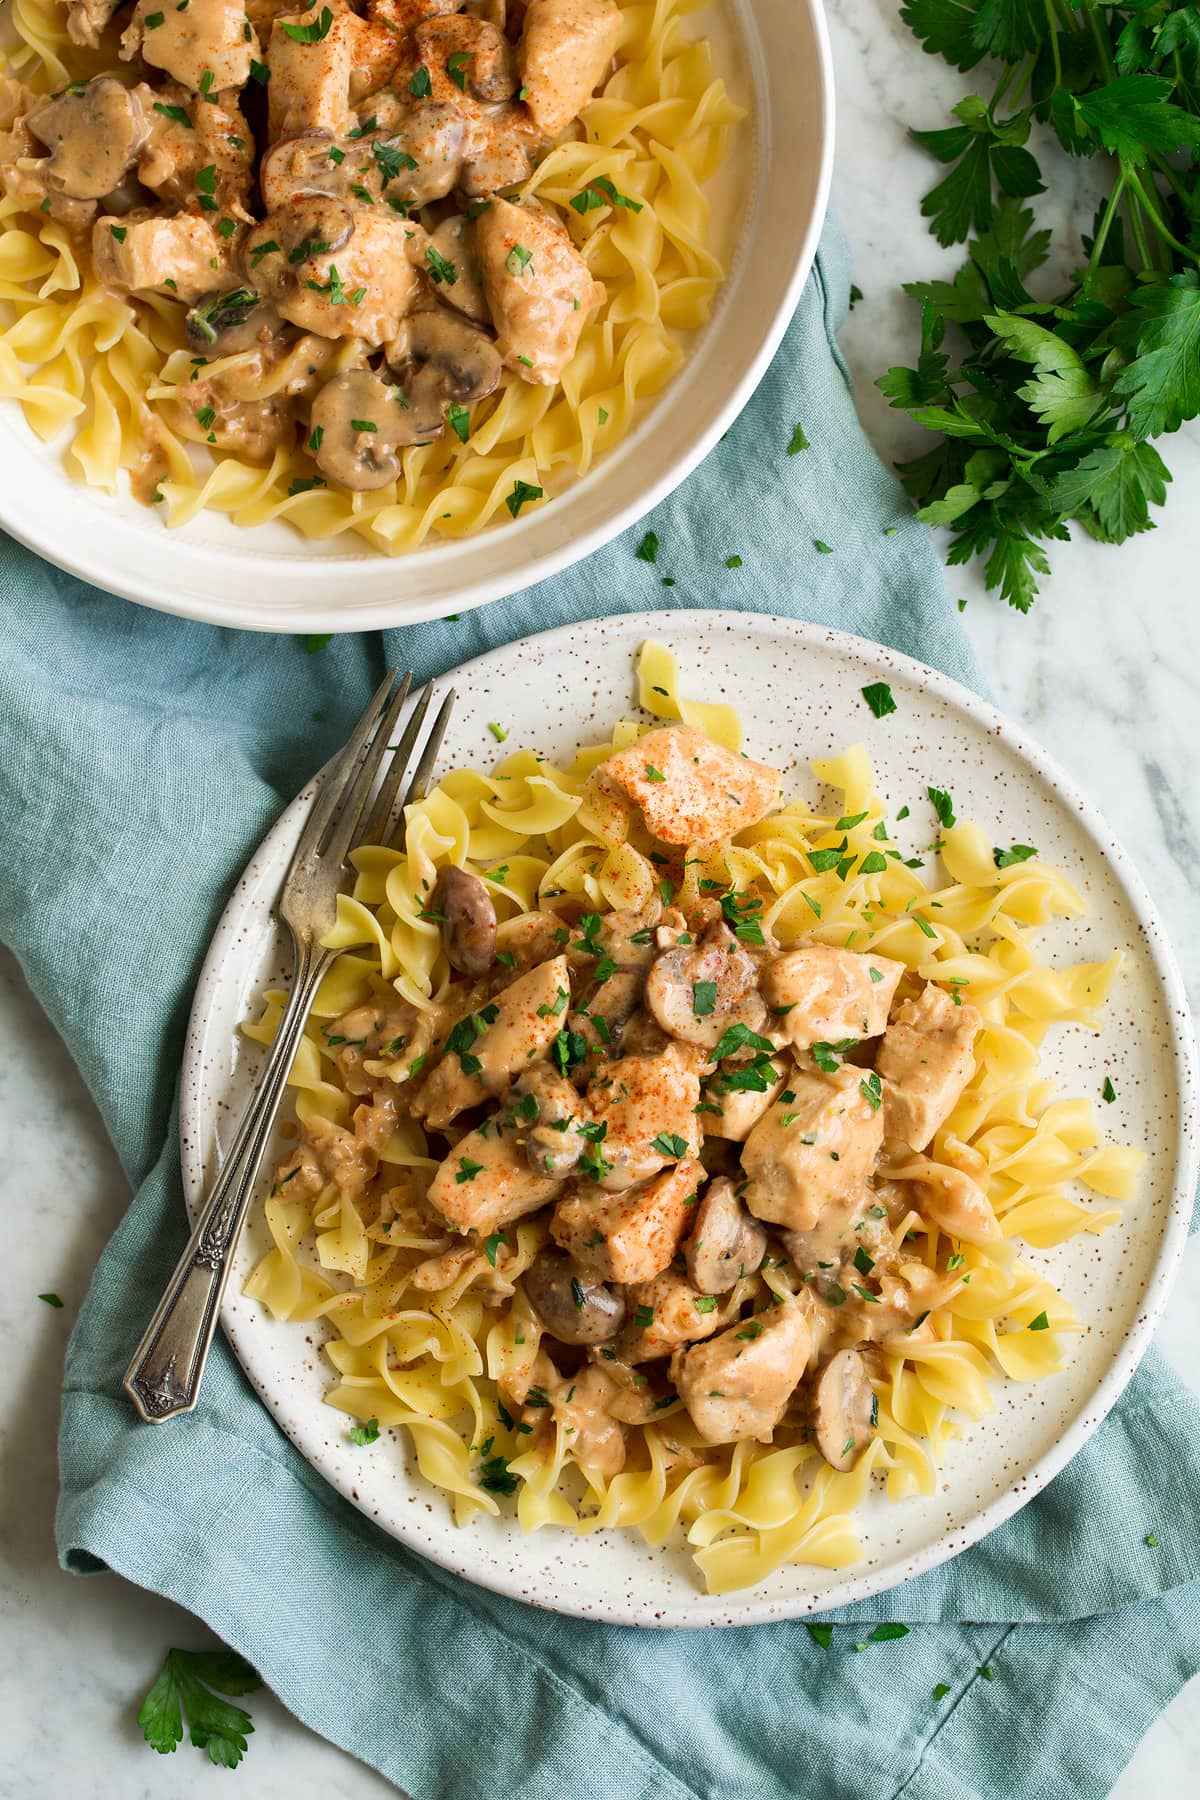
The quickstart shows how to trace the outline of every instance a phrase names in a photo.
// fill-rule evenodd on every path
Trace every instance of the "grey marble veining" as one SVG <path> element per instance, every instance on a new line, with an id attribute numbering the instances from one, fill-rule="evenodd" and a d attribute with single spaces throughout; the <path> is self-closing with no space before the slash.
<path id="1" fill-rule="evenodd" d="M 57 1397 L 66 1338 L 97 1256 L 127 1201 L 124 1180 L 89 1097 L 11 959 L 0 958 L 0 1203 L 18 1226 L 7 1238 L 8 1271 L 0 1301 L 0 1662 L 0 1800 L 134 1800 L 212 1795 L 231 1780 L 186 1746 L 166 1764 L 144 1747 L 135 1722 L 136 1705 L 170 1644 L 206 1643 L 205 1630 L 178 1609 L 108 1576 L 81 1582 L 58 1572 L 53 1547 Z M 1118 551 L 1084 541 L 1052 548 L 1054 574 L 1032 616 L 1022 619 L 986 596 L 973 572 L 951 571 L 952 595 L 968 599 L 965 621 L 999 704 L 1030 728 L 1098 803 L 1142 870 L 1170 930 L 1194 1000 L 1200 1000 L 1200 922 L 1193 894 L 1200 841 L 1200 550 L 1195 523 L 1200 492 L 1200 435 L 1189 431 L 1162 446 L 1176 483 L 1158 529 Z M 921 436 L 871 385 L 889 363 L 911 360 L 918 320 L 899 283 L 952 268 L 956 253 L 940 251 L 918 216 L 919 197 L 935 180 L 932 163 L 904 139 L 907 125 L 943 125 L 948 106 L 977 82 L 924 55 L 900 22 L 895 0 L 836 0 L 830 15 L 841 107 L 836 193 L 854 245 L 857 281 L 864 293 L 843 334 L 865 426 L 885 460 L 910 454 Z M 252 1700 L 256 1729 L 246 1769 L 232 1780 L 260 1800 L 367 1800 L 394 1792 L 386 1782 L 306 1731 L 268 1695 Z M 1155 1724 L 1115 1789 L 1116 1800 L 1143 1800 L 1193 1791 L 1200 1760 L 1200 1683 L 1195 1683 Z M 1194 1321 L 1200 1299 L 1200 1243 L 1193 1241 L 1159 1341 L 1183 1378 L 1195 1380 Z M 1045 221 L 1079 237 L 1094 203 L 1082 166 L 1056 163 L 1052 193 L 1035 202 Z M 54 1312 L 35 1298 L 47 1289 L 61 1294 L 65 1308 Z"/>

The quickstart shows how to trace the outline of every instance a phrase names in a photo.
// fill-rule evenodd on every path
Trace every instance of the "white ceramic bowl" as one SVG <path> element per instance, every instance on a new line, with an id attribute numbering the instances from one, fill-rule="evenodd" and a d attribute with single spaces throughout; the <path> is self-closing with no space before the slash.
<path id="1" fill-rule="evenodd" d="M 103 588 L 164 611 L 231 626 L 281 632 L 366 629 L 409 623 L 475 607 L 554 574 L 602 545 L 651 509 L 699 463 L 749 400 L 783 334 L 812 263 L 828 196 L 833 144 L 832 76 L 822 0 L 715 0 L 724 28 L 718 34 L 732 90 L 752 110 L 730 170 L 724 176 L 739 218 L 733 262 L 712 322 L 696 339 L 681 373 L 649 407 L 639 426 L 585 478 L 517 521 L 460 541 L 441 541 L 394 559 L 372 551 L 353 537 L 311 543 L 283 524 L 240 529 L 219 513 L 204 513 L 189 525 L 169 532 L 154 510 L 74 483 L 61 463 L 62 444 L 44 446 L 28 428 L 16 402 L 0 402 L 0 526 L 48 559 Z"/>
<path id="2" fill-rule="evenodd" d="M 843 633 L 792 620 L 712 610 L 597 619 L 502 646 L 437 682 L 460 693 L 440 766 L 493 765 L 501 754 L 486 721 L 504 718 L 514 744 L 528 744 L 559 761 L 633 708 L 636 646 L 647 636 L 663 638 L 678 654 L 683 692 L 740 707 L 750 752 L 782 769 L 789 790 L 816 796 L 809 761 L 864 741 L 889 809 L 913 803 L 902 841 L 913 852 L 929 844 L 935 819 L 923 796 L 928 783 L 950 784 L 959 816 L 977 818 L 997 843 L 1028 842 L 1066 871 L 1092 909 L 1084 919 L 1057 921 L 1039 937 L 1047 961 L 1101 959 L 1119 946 L 1127 964 L 1095 1032 L 1074 1025 L 1053 1028 L 1042 1047 L 1043 1067 L 1065 1093 L 1099 1097 L 1107 1075 L 1117 1098 L 1101 1110 L 1104 1135 L 1144 1147 L 1149 1155 L 1138 1195 L 1108 1232 L 1021 1254 L 1058 1285 L 1082 1321 L 1060 1372 L 1038 1383 L 995 1382 L 996 1409 L 951 1444 L 935 1493 L 892 1506 L 876 1491 L 861 1508 L 862 1561 L 842 1570 L 787 1565 L 753 1590 L 707 1597 L 679 1535 L 653 1551 L 632 1530 L 579 1537 L 555 1528 L 526 1537 L 510 1515 L 455 1529 L 446 1496 L 423 1481 L 400 1433 L 388 1431 L 368 1453 L 350 1443 L 347 1418 L 323 1402 L 332 1378 L 316 1327 L 276 1322 L 242 1293 L 245 1278 L 270 1243 L 260 1207 L 253 1208 L 222 1309 L 223 1329 L 265 1404 L 315 1469 L 380 1526 L 426 1557 L 483 1586 L 556 1610 L 620 1624 L 698 1626 L 752 1623 L 815 1612 L 863 1599 L 944 1562 L 997 1527 L 1057 1473 L 1104 1419 L 1148 1345 L 1185 1243 L 1196 1179 L 1196 1061 L 1183 986 L 1145 887 L 1089 802 L 1033 742 L 980 698 L 911 659 Z M 289 965 L 272 907 L 314 793 L 310 785 L 276 823 L 238 882 L 204 963 L 191 1016 L 181 1081 L 181 1151 L 185 1193 L 194 1214 L 215 1174 L 262 1057 L 236 1030 Z M 875 679 L 890 682 L 898 712 L 875 721 L 859 691 Z"/>

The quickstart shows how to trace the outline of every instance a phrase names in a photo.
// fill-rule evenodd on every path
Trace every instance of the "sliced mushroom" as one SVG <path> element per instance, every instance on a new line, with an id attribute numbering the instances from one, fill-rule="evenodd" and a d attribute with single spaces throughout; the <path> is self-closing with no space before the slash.
<path id="1" fill-rule="evenodd" d="M 730 1024 L 736 1021 L 760 1032 L 765 1019 L 765 1007 L 756 989 L 757 970 L 753 959 L 722 923 L 708 931 L 700 944 L 692 948 L 676 947 L 658 956 L 647 978 L 645 1001 L 663 1029 L 676 1039 L 707 1049 L 714 1048 Z"/>
<path id="2" fill-rule="evenodd" d="M 340 252 L 351 240 L 355 223 L 352 209 L 337 197 L 308 193 L 271 212 L 250 231 L 243 246 L 243 261 L 249 276 L 258 291 L 273 299 L 286 294 L 312 273 L 306 266 L 318 257 Z"/>
<path id="3" fill-rule="evenodd" d="M 685 1247 L 687 1272 L 694 1286 L 708 1294 L 720 1294 L 729 1291 L 742 1275 L 751 1274 L 760 1267 L 767 1249 L 767 1234 L 743 1207 L 730 1180 L 722 1177 L 710 1182 L 698 1206 L 693 1229 Z"/>
<path id="4" fill-rule="evenodd" d="M 371 491 L 385 486 L 396 478 L 399 469 L 398 448 L 412 441 L 408 434 L 407 415 L 398 402 L 398 390 L 367 368 L 349 370 L 325 383 L 312 402 L 310 417 L 316 464 L 329 481 L 352 491 Z"/>
<path id="5" fill-rule="evenodd" d="M 578 1345 L 598 1344 L 614 1337 L 624 1322 L 627 1304 L 621 1294 L 577 1269 L 567 1256 L 548 1250 L 541 1253 L 523 1277 L 526 1294 L 548 1332 L 562 1343 Z"/>
<path id="6" fill-rule="evenodd" d="M 465 408 L 490 394 L 498 384 L 502 370 L 501 359 L 492 341 L 469 323 L 440 308 L 411 315 L 401 322 L 400 330 L 386 348 L 387 359 L 402 386 L 411 433 L 410 442 L 427 442 L 442 431 L 447 407 L 454 405 Z"/>
<path id="7" fill-rule="evenodd" d="M 579 1164 L 588 1136 L 577 1127 L 586 1120 L 585 1108 L 574 1086 L 547 1063 L 536 1063 L 523 1073 L 512 1089 L 512 1106 L 508 1115 L 521 1130 L 526 1160 L 535 1172 L 564 1178 Z"/>
<path id="8" fill-rule="evenodd" d="M 242 286 L 209 295 L 190 309 L 186 318 L 186 330 L 189 344 L 204 355 L 229 355 L 252 348 L 262 336 L 280 330 L 280 320 L 272 307 L 253 289 Z"/>
<path id="9" fill-rule="evenodd" d="M 814 1390 L 814 1433 L 820 1453 L 832 1467 L 843 1472 L 852 1468 L 863 1450 L 874 1436 L 877 1428 L 878 1402 L 870 1383 L 865 1363 L 857 1350 L 845 1349 L 833 1355 L 818 1375 Z"/>
<path id="10" fill-rule="evenodd" d="M 440 871 L 433 893 L 433 910 L 442 915 L 441 933 L 442 943 L 451 966 L 460 973 L 474 977 L 485 974 L 491 967 L 494 957 L 497 925 L 496 914 L 486 884 L 476 876 L 451 864 Z"/>
<path id="11" fill-rule="evenodd" d="M 437 285 L 440 299 L 478 323 L 491 325 L 490 314 L 484 292 L 475 241 L 474 221 L 467 214 L 454 214 L 442 221 L 430 236 L 424 250 L 424 264 L 426 271 Z"/>
<path id="12" fill-rule="evenodd" d="M 105 76 L 89 82 L 79 91 L 68 89 L 29 114 L 26 122 L 31 132 L 52 151 L 45 170 L 50 185 L 65 194 L 80 199 L 101 198 L 119 186 L 147 135 L 146 117 L 136 96 L 114 78 Z"/>
<path id="13" fill-rule="evenodd" d="M 337 161 L 330 158 L 330 149 L 336 144 L 331 132 L 314 128 L 279 140 L 267 148 L 262 157 L 260 167 L 260 188 L 264 208 L 271 213 L 306 194 L 341 194 L 344 184 Z"/>

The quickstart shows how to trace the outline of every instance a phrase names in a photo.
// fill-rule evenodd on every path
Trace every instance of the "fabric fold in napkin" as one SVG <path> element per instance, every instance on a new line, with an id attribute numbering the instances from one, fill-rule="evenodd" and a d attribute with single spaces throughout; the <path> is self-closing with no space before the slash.
<path id="1" fill-rule="evenodd" d="M 680 604 L 792 613 L 882 640 L 977 686 L 980 681 L 924 532 L 863 438 L 834 338 L 849 288 L 845 245 L 831 226 L 793 323 L 755 400 L 695 475 L 643 525 L 557 579 L 465 616 L 373 637 L 338 638 L 314 655 L 297 642 L 188 624 L 115 600 L 62 575 L 10 542 L 0 545 L 0 598 L 6 650 L 0 673 L 0 924 L 96 1097 L 137 1195 L 99 1266 L 70 1343 L 63 1409 L 58 1544 L 69 1569 L 109 1568 L 190 1608 L 251 1661 L 297 1716 L 422 1800 L 477 1800 L 519 1791 L 523 1800 L 772 1800 L 785 1797 L 1038 1800 L 1103 1796 L 1152 1717 L 1200 1664 L 1200 1409 L 1152 1352 L 1107 1423 L 1045 1492 L 982 1544 L 919 1579 L 840 1616 L 827 1649 L 798 1621 L 711 1633 L 635 1631 L 560 1618 L 474 1588 L 399 1547 L 333 1493 L 282 1436 L 219 1336 L 197 1413 L 166 1428 L 141 1426 L 120 1394 L 120 1374 L 185 1237 L 173 1108 L 183 1032 L 198 966 L 230 885 L 282 805 L 335 748 L 389 660 L 426 677 L 515 636 L 588 616 Z M 661 540 L 657 566 L 632 555 L 647 525 Z M 905 1621 L 908 1635 L 871 1639 L 878 1621 Z M 798 422 L 811 447 L 787 454 Z"/>

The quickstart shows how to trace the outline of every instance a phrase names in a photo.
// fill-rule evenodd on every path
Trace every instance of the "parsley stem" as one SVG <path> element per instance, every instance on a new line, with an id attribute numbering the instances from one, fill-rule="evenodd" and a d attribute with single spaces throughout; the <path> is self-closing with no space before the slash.
<path id="1" fill-rule="evenodd" d="M 1194 254 L 1172 234 L 1158 213 L 1137 171 L 1122 164 L 1123 174 L 1137 195 L 1142 209 L 1163 239 L 1181 255 L 1189 260 L 1195 260 Z M 1156 189 L 1154 197 L 1158 198 Z"/>
<path id="2" fill-rule="evenodd" d="M 1044 0 L 1044 4 L 1050 38 L 1054 68 L 1055 84 L 1056 89 L 1062 87 L 1062 70 L 1053 0 Z"/>
<path id="3" fill-rule="evenodd" d="M 1093 0 L 1084 0 L 1084 8 L 1092 35 L 1095 42 L 1101 66 L 1106 81 L 1110 82 L 1116 78 L 1116 72 L 1109 51 L 1108 45 L 1102 32 Z"/>
<path id="4" fill-rule="evenodd" d="M 1126 193 L 1126 215 L 1129 221 L 1136 248 L 1141 261 L 1141 273 L 1153 271 L 1156 265 L 1151 255 L 1148 241 L 1145 234 L 1141 210 L 1135 197 Z"/>
<path id="5" fill-rule="evenodd" d="M 1109 195 L 1099 227 L 1096 233 L 1088 264 L 1089 268 L 1094 268 L 1098 265 L 1111 225 L 1121 201 L 1125 186 L 1127 173 L 1125 165 L 1122 165 L 1117 181 Z"/>

